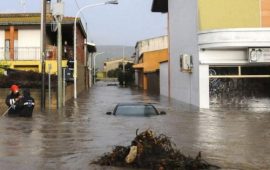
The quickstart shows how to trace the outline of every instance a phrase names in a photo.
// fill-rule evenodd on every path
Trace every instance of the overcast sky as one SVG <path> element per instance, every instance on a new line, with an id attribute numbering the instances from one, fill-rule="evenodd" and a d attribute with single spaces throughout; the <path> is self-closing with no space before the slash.
<path id="1" fill-rule="evenodd" d="M 89 42 L 90 40 L 98 45 L 125 45 L 134 46 L 137 41 L 150 38 L 167 34 L 167 14 L 153 13 L 151 11 L 152 0 L 119 0 L 119 5 L 107 5 L 99 6 L 92 8 L 88 8 L 83 11 L 83 15 L 88 25 Z M 1 13 L 14 12 L 18 13 L 21 12 L 39 12 L 41 8 L 41 0 L 4 0 L 1 1 L 0 10 Z M 76 12 L 78 9 L 75 0 L 63 0 L 65 4 L 65 16 L 75 16 Z M 104 0 L 77 0 L 80 7 L 82 7 L 88 4 L 94 4 L 104 2 Z M 56 2 L 56 0 L 52 0 L 52 4 Z"/>

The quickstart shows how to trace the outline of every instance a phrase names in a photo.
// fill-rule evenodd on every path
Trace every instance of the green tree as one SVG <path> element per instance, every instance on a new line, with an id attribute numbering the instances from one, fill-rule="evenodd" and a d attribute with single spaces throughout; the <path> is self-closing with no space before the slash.
<path id="1" fill-rule="evenodd" d="M 128 86 L 133 84 L 135 79 L 135 71 L 133 67 L 133 63 L 128 63 L 126 64 L 125 65 L 125 72 L 123 72 L 123 67 L 122 63 L 120 66 L 119 64 L 119 70 L 120 68 L 121 72 L 119 72 L 118 76 L 118 80 L 120 85 L 124 85 L 124 81 L 126 86 L 127 84 Z"/>
<path id="2" fill-rule="evenodd" d="M 107 72 L 107 76 L 110 78 L 117 78 L 119 74 L 121 71 L 119 68 L 115 68 L 117 69 L 110 70 Z"/>

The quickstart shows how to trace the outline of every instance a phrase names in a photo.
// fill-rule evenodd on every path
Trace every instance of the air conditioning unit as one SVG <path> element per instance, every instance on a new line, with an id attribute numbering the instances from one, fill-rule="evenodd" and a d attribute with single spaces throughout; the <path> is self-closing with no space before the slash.
<path id="1" fill-rule="evenodd" d="M 193 64 L 192 60 L 192 56 L 188 54 L 183 54 L 181 55 L 180 56 L 180 70 L 183 72 L 192 73 Z"/>

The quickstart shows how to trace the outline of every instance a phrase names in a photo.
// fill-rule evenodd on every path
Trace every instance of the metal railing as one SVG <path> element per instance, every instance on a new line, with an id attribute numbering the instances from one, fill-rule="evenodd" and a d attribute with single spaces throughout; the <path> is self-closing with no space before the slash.
<path id="1" fill-rule="evenodd" d="M 19 47 L 12 49 L 13 48 L 8 48 L 0 47 L 0 60 L 8 60 L 6 61 L 15 60 L 39 60 L 41 59 L 40 54 L 40 48 L 38 47 Z M 48 46 L 46 50 L 46 60 L 56 60 L 57 58 L 57 48 L 54 46 Z"/>
<path id="2" fill-rule="evenodd" d="M 0 59 L 3 60 L 40 60 L 40 48 L 38 47 L 26 47 L 8 48 L 2 48 L 4 47 L 0 48 Z"/>

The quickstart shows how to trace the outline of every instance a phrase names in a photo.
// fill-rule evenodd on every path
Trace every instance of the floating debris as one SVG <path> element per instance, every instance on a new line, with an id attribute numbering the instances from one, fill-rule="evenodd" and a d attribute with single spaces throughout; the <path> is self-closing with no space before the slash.
<path id="1" fill-rule="evenodd" d="M 151 130 L 147 130 L 137 135 L 138 129 L 136 132 L 136 136 L 132 142 L 131 141 L 131 146 L 123 147 L 125 146 L 115 146 L 112 153 L 106 153 L 97 160 L 92 162 L 94 164 L 98 164 L 104 166 L 132 167 L 135 168 L 144 168 L 156 170 L 175 170 L 173 169 L 181 170 L 200 170 L 215 169 L 219 169 L 219 167 L 210 164 L 201 158 L 201 152 L 199 152 L 196 158 L 192 158 L 188 156 L 183 155 L 180 151 L 174 148 L 175 145 L 170 141 L 170 138 L 163 134 L 158 135 L 156 136 Z"/>

